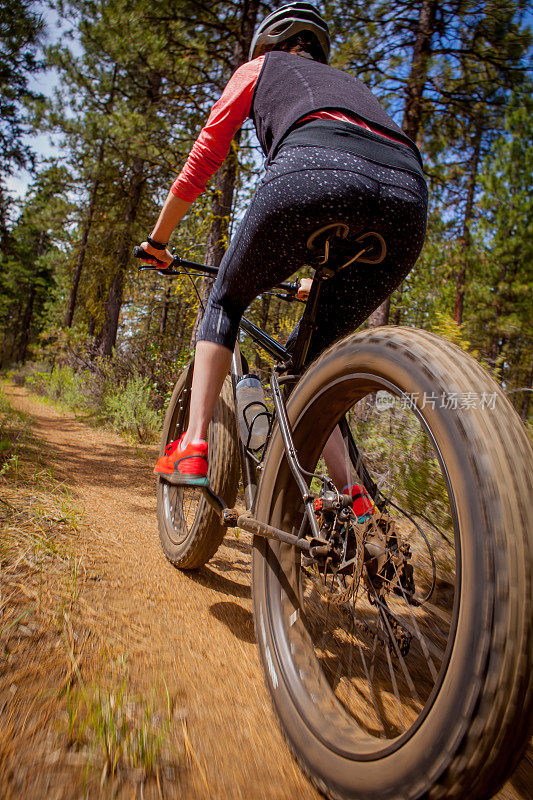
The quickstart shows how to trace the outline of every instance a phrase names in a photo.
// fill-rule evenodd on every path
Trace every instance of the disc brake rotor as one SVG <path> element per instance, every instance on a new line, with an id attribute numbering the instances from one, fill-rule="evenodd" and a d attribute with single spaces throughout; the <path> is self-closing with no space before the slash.
<path id="1" fill-rule="evenodd" d="M 314 562 L 305 565 L 308 576 L 317 590 L 324 599 L 336 605 L 343 605 L 356 597 L 363 571 L 364 551 L 363 532 L 366 526 L 358 524 L 355 520 L 346 524 L 345 539 L 341 561 L 329 557 L 321 564 Z"/>

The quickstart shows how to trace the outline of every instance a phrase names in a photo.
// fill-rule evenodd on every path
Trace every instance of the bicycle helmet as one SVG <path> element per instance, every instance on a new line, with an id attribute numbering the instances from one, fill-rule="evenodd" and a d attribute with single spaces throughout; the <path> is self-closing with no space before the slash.
<path id="1" fill-rule="evenodd" d="M 318 43 L 323 62 L 328 64 L 330 49 L 330 38 L 327 24 L 312 4 L 307 2 L 294 2 L 282 6 L 267 16 L 261 23 L 257 29 L 252 40 L 249 55 L 249 60 L 261 55 L 300 32 L 309 32 L 314 35 Z"/>

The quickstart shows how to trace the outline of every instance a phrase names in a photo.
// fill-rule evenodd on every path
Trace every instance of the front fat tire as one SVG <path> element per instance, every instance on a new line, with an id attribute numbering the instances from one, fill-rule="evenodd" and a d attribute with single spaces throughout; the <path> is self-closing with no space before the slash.
<path id="1" fill-rule="evenodd" d="M 532 668 L 533 629 L 531 472 L 533 454 L 521 421 L 489 375 L 459 348 L 423 331 L 389 327 L 357 333 L 328 350 L 303 377 L 289 400 L 288 411 L 301 463 L 309 467 L 315 464 L 324 442 L 320 441 L 318 420 L 324 415 L 334 424 L 349 404 L 350 374 L 364 373 L 387 379 L 406 393 L 455 392 L 497 393 L 496 411 L 426 408 L 421 412 L 445 459 L 458 512 L 461 564 L 456 634 L 440 690 L 422 722 L 400 748 L 370 760 L 343 756 L 316 734 L 316 708 L 328 709 L 327 698 L 297 696 L 298 678 L 280 630 L 280 602 L 291 582 L 291 558 L 285 545 L 257 538 L 254 542 L 253 593 L 257 636 L 266 679 L 277 715 L 293 753 L 314 784 L 329 797 L 356 800 L 414 800 L 421 797 L 484 800 L 494 795 L 516 764 L 529 741 L 533 693 Z M 288 531 L 300 502 L 287 464 L 278 430 L 269 449 L 257 499 L 257 518 Z M 323 426 L 323 439 L 329 432 L 329 425 Z M 310 651 L 309 670 L 316 655 Z"/>
<path id="2" fill-rule="evenodd" d="M 172 564 L 181 569 L 196 569 L 208 562 L 217 550 L 226 532 L 226 527 L 221 525 L 219 516 L 206 501 L 201 489 L 173 487 L 159 477 L 157 483 L 157 515 L 160 541 L 165 555 Z M 227 507 L 234 507 L 237 494 L 239 478 L 239 459 L 231 379 L 229 376 L 223 385 L 208 432 L 209 455 L 208 460 L 208 478 L 211 489 L 225 500 Z M 161 440 L 160 456 L 167 444 L 180 436 L 183 431 L 176 430 L 177 404 L 185 384 L 187 369 L 177 381 L 166 414 Z M 191 495 L 193 508 L 188 529 L 177 530 L 169 514 L 168 504 L 165 500 L 165 492 L 171 491 L 179 498 L 184 492 Z"/>

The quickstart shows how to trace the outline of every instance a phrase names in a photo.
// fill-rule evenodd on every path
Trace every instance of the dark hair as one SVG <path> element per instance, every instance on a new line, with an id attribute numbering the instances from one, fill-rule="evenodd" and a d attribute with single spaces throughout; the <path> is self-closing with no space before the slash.
<path id="1" fill-rule="evenodd" d="M 324 57 L 318 41 L 314 34 L 306 31 L 295 34 L 291 37 L 273 48 L 275 50 L 288 51 L 292 51 L 299 55 L 305 56 L 317 61 L 324 62 Z"/>

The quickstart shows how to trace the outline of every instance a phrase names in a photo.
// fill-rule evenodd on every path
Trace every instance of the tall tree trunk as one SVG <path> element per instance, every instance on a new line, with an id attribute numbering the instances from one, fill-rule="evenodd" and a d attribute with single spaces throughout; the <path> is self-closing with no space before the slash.
<path id="1" fill-rule="evenodd" d="M 411 61 L 411 66 L 406 88 L 406 101 L 402 129 L 407 136 L 416 142 L 420 129 L 422 117 L 422 102 L 427 76 L 428 61 L 432 51 L 432 37 L 436 30 L 436 14 L 438 7 L 438 0 L 423 0 L 420 9 Z"/>
<path id="2" fill-rule="evenodd" d="M 390 296 L 368 317 L 368 323 L 369 327 L 375 327 L 388 324 L 389 315 L 390 309 Z"/>
<path id="3" fill-rule="evenodd" d="M 491 343 L 489 349 L 489 360 L 495 365 L 498 357 L 501 351 L 501 346 L 502 336 L 498 326 L 498 322 L 503 308 L 503 303 L 502 292 L 507 273 L 507 263 L 503 262 L 501 269 L 498 284 L 495 288 L 494 323 L 495 328 L 491 338 Z"/>
<path id="4" fill-rule="evenodd" d="M 136 218 L 143 190 L 146 180 L 146 161 L 138 155 L 132 159 L 132 175 L 121 237 L 117 250 L 114 271 L 109 288 L 108 296 L 105 308 L 105 316 L 103 325 L 97 340 L 97 349 L 100 355 L 110 356 L 115 345 L 121 308 L 123 300 L 124 283 L 131 250 L 131 231 Z M 148 117 L 160 96 L 162 76 L 154 71 L 150 76 L 149 84 L 147 88 L 144 112 Z"/>
<path id="5" fill-rule="evenodd" d="M 215 192 L 212 204 L 213 220 L 209 230 L 204 257 L 206 264 L 218 267 L 226 250 L 226 240 L 228 231 L 238 164 L 237 149 L 241 134 L 239 130 L 234 138 L 230 152 L 224 163 L 215 177 Z M 201 283 L 200 291 L 201 303 L 198 308 L 191 336 L 191 344 L 195 345 L 197 333 L 214 283 L 214 278 L 204 278 Z"/>
<path id="6" fill-rule="evenodd" d="M 37 285 L 38 271 L 34 277 L 29 290 L 26 306 L 20 328 L 21 332 L 16 357 L 17 361 L 24 363 L 26 359 L 32 320 L 37 289 Z M 41 229 L 36 255 L 37 259 L 44 253 L 44 247 L 45 231 Z"/>
<path id="7" fill-rule="evenodd" d="M 67 309 L 64 322 L 65 327 L 71 327 L 73 320 L 77 297 L 78 288 L 83 270 L 88 239 L 92 224 L 99 182 L 98 173 L 103 161 L 104 149 L 104 141 L 102 140 L 99 148 L 97 162 L 97 171 L 92 185 L 86 219 L 84 224 L 78 252 L 74 269 L 72 282 Z"/>
<path id="8" fill-rule="evenodd" d="M 145 181 L 145 161 L 138 157 L 133 160 L 133 173 L 120 241 L 117 249 L 114 273 L 109 288 L 105 309 L 104 323 L 97 339 L 97 350 L 100 355 L 110 356 L 115 345 L 122 302 L 126 271 L 129 261 L 131 246 L 131 229 L 135 221 Z"/>
<path id="9" fill-rule="evenodd" d="M 16 361 L 24 363 L 26 359 L 31 323 L 33 312 L 36 293 L 36 285 L 34 281 L 31 285 L 28 296 L 26 307 L 21 325 L 21 333 L 16 356 Z"/>
<path id="10" fill-rule="evenodd" d="M 90 193 L 89 204 L 76 261 L 73 276 L 73 280 L 69 298 L 67 310 L 64 323 L 66 327 L 71 327 L 72 325 L 76 303 L 78 288 L 83 270 L 88 239 L 92 225 L 97 194 L 100 182 L 100 174 L 104 158 L 106 138 L 102 138 L 98 150 L 92 187 Z M 108 100 L 105 106 L 106 114 L 111 111 L 114 99 L 117 70 L 116 63 L 113 71 L 111 88 Z"/>
<path id="11" fill-rule="evenodd" d="M 460 250 L 462 265 L 456 274 L 456 286 L 454 310 L 454 320 L 457 324 L 461 324 L 463 320 L 464 299 L 467 269 L 468 252 L 471 242 L 470 226 L 471 222 L 480 156 L 483 126 L 482 120 L 477 119 L 472 154 L 470 161 L 467 189 L 467 195 L 460 239 Z"/>
<path id="12" fill-rule="evenodd" d="M 186 329 L 187 325 L 187 309 L 183 308 L 181 314 L 179 318 L 179 330 L 177 333 L 176 340 L 179 344 L 179 349 L 180 353 L 184 346 L 184 342 Z M 178 328 L 178 326 L 175 327 Z"/>
<path id="13" fill-rule="evenodd" d="M 205 253 L 205 260 L 207 264 L 218 267 L 225 252 L 225 241 L 228 231 L 238 165 L 238 146 L 241 136 L 240 129 L 234 138 L 230 152 L 225 163 L 215 178 L 215 192 L 212 207 L 213 220 L 208 235 Z M 259 0 L 241 0 L 241 29 L 234 48 L 231 64 L 232 72 L 247 61 L 250 46 L 256 22 L 258 8 L 260 4 Z M 195 344 L 197 334 L 214 281 L 212 278 L 205 278 L 202 282 L 200 293 L 202 301 L 198 309 L 191 336 L 191 345 Z"/>
<path id="14" fill-rule="evenodd" d="M 416 143 L 421 126 L 423 105 L 422 101 L 427 77 L 428 61 L 432 51 L 432 38 L 436 30 L 436 15 L 439 0 L 423 0 L 420 8 L 411 60 L 411 65 L 406 88 L 406 100 L 402 125 L 403 132 Z M 371 314 L 367 324 L 371 327 L 388 324 L 391 302 L 389 297 Z M 400 304 L 404 288 L 400 284 L 398 301 Z M 399 310 L 394 321 L 399 320 Z"/>

